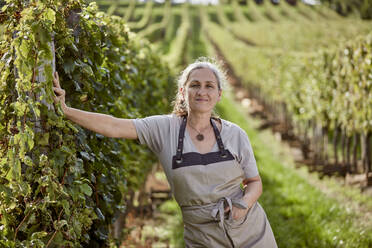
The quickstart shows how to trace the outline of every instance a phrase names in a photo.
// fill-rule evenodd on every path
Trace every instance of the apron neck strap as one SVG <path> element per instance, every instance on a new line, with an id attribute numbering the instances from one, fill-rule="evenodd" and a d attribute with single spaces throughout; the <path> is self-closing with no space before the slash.
<path id="1" fill-rule="evenodd" d="M 180 128 L 178 140 L 178 145 L 176 155 L 176 161 L 177 163 L 181 163 L 182 161 L 183 141 L 184 141 L 185 132 L 187 121 L 187 116 L 184 116 L 182 120 L 182 122 Z M 213 118 L 211 118 L 210 121 L 214 131 L 217 143 L 222 158 L 227 156 L 227 153 L 224 147 L 221 137 L 220 133 L 216 125 L 213 120 Z"/>
<path id="2" fill-rule="evenodd" d="M 222 157 L 226 157 L 227 155 L 226 151 L 223 144 L 220 133 L 216 125 L 213 120 L 213 118 L 211 118 L 210 121 L 212 125 L 215 135 L 218 147 L 219 147 L 219 150 Z"/>
<path id="3" fill-rule="evenodd" d="M 182 122 L 180 128 L 178 140 L 178 145 L 176 155 L 176 161 L 177 163 L 181 163 L 182 161 L 182 155 L 183 145 L 185 130 L 186 128 L 187 118 L 185 115 L 182 120 Z"/>

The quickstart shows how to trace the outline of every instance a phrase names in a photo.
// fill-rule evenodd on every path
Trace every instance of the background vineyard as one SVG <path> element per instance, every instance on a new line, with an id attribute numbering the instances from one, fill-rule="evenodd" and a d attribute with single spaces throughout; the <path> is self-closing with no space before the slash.
<path id="1" fill-rule="evenodd" d="M 369 214 L 363 222 L 359 214 L 351 209 L 345 211 L 334 201 L 324 196 L 294 172 L 270 158 L 269 147 L 261 142 L 244 118 L 239 118 L 243 113 L 237 109 L 247 107 L 251 114 L 262 117 L 261 130 L 269 127 L 300 150 L 302 162 L 321 176 L 334 175 L 358 179 L 363 189 L 371 185 L 372 119 L 372 48 L 371 23 L 368 19 L 370 8 L 353 4 L 345 8 L 345 1 L 329 1 L 330 5 L 309 6 L 299 1 L 282 1 L 276 5 L 267 0 L 258 5 L 253 1 L 226 1 L 218 5 L 175 4 L 168 1 L 161 3 L 151 1 L 141 2 L 133 0 L 97 0 L 98 8 L 114 18 L 97 13 L 93 3 L 86 9 L 67 1 L 65 8 L 56 2 L 50 4 L 66 10 L 77 8 L 90 16 L 69 34 L 65 28 L 58 28 L 57 36 L 75 37 L 68 41 L 56 39 L 56 46 L 62 49 L 57 54 L 56 70 L 60 72 L 64 88 L 68 93 L 68 104 L 82 109 L 131 118 L 169 112 L 169 104 L 173 96 L 173 79 L 184 66 L 201 56 L 220 56 L 226 63 L 239 105 L 233 103 L 228 93 L 218 109 L 222 117 L 233 121 L 244 127 L 252 141 L 266 191 L 261 200 L 267 213 L 280 247 L 372 247 L 372 228 Z M 28 4 L 20 3 L 18 7 L 9 7 L 0 13 L 1 57 L 1 125 L 1 165 L 2 195 L 0 208 L 2 244 L 6 246 L 19 246 L 39 242 L 40 247 L 64 243 L 68 246 L 88 245 L 92 247 L 109 246 L 108 239 L 120 242 L 122 232 L 120 223 L 113 224 L 121 212 L 125 216 L 127 207 L 132 204 L 134 191 L 141 189 L 147 174 L 156 160 L 148 151 L 134 142 L 107 139 L 72 125 L 61 117 L 48 114 L 48 105 L 41 102 L 41 121 L 52 118 L 56 121 L 39 135 L 31 124 L 35 139 L 35 148 L 26 147 L 25 154 L 32 162 L 10 152 L 9 147 L 23 148 L 10 140 L 25 133 L 22 124 L 14 125 L 22 116 L 34 121 L 32 112 L 15 107 L 20 97 L 30 94 L 28 88 L 20 89 L 11 82 L 17 79 L 16 43 L 11 50 L 8 42 L 12 39 L 23 44 L 9 29 L 4 18 L 15 15 Z M 372 208 L 371 199 L 353 191 L 348 199 L 361 204 L 368 211 Z M 93 49 L 97 40 L 103 40 L 107 32 L 111 38 L 104 42 L 111 53 Z M 40 175 L 50 175 L 50 181 L 32 183 Z M 101 71 L 102 61 L 96 57 L 108 57 L 105 74 Z M 37 155 L 31 156 L 37 150 L 47 156 L 42 163 Z M 36 166 L 34 175 L 21 180 L 22 176 Z M 181 234 L 172 244 L 176 247 L 182 246 Z M 16 185 L 25 185 L 30 191 L 15 190 Z M 38 193 L 33 189 L 39 185 L 46 190 Z M 51 83 L 50 75 L 40 89 Z M 77 214 L 68 214 L 66 208 L 72 208 Z M 50 190 L 48 184 L 63 186 Z M 47 101 L 51 104 L 51 94 L 46 92 Z M 54 21 L 64 23 L 65 15 Z M 42 220 L 43 228 L 38 227 L 37 218 Z M 51 171 L 42 170 L 42 166 L 51 167 Z M 80 30 L 89 35 L 85 40 Z M 56 197 L 49 200 L 51 190 Z M 47 158 L 58 162 L 46 163 Z M 29 54 L 32 59 L 34 50 L 30 49 Z M 100 27 L 108 27 L 103 31 L 98 31 Z M 43 216 L 52 215 L 51 220 Z M 36 93 L 34 106 L 38 100 Z"/>
<path id="2" fill-rule="evenodd" d="M 197 57 L 207 54 L 213 54 L 212 50 L 207 53 L 206 47 L 211 47 L 226 59 L 251 96 L 267 109 L 268 124 L 273 126 L 283 134 L 283 138 L 292 138 L 296 135 L 302 138 L 302 150 L 305 158 L 311 156 L 316 160 L 312 170 L 322 170 L 330 174 L 337 172 L 342 174 L 351 173 L 368 173 L 371 169 L 371 161 L 370 147 L 371 141 L 370 80 L 369 75 L 360 83 L 358 75 L 352 75 L 353 68 L 346 69 L 351 64 L 364 71 L 359 73 L 367 76 L 370 70 L 370 53 L 359 55 L 361 49 L 370 50 L 370 38 L 364 38 L 370 31 L 370 21 L 364 21 L 354 16 L 346 18 L 339 15 L 333 10 L 325 6 L 310 6 L 299 2 L 294 6 L 284 1 L 279 6 L 266 1 L 259 5 L 252 2 L 246 5 L 241 5 L 236 1 L 216 6 L 184 5 L 154 4 L 150 1 L 143 3 L 128 1 L 101 1 L 102 9 L 127 18 L 129 26 L 142 37 L 146 38 L 152 43 L 155 50 L 162 54 L 176 72 L 183 66 Z M 359 83 L 358 93 L 353 93 L 352 86 Z M 351 105 L 355 106 L 354 110 L 344 111 Z M 350 78 L 344 75 L 347 69 Z M 335 86 L 338 92 L 332 92 Z M 333 147 L 328 145 L 333 141 Z M 357 36 L 364 37 L 357 40 Z"/>

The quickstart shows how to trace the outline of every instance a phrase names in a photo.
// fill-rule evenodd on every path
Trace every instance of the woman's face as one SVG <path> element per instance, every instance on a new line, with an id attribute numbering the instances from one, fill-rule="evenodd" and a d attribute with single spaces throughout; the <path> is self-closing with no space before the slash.
<path id="1" fill-rule="evenodd" d="M 214 73 L 210 69 L 206 68 L 202 68 L 200 69 L 196 69 L 191 72 L 188 80 L 184 88 L 180 89 L 183 96 L 188 106 L 190 112 L 201 113 L 212 113 L 214 107 L 221 97 L 222 90 L 219 89 L 217 79 Z"/>

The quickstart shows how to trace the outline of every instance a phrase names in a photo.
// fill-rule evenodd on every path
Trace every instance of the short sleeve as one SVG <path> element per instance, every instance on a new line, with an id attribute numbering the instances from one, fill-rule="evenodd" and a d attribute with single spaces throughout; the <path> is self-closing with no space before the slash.
<path id="1" fill-rule="evenodd" d="M 258 171 L 256 162 L 251 144 L 247 135 L 244 130 L 240 130 L 239 139 L 240 143 L 238 147 L 240 147 L 239 158 L 240 156 L 240 163 L 244 172 L 245 176 L 245 178 L 251 178 L 256 176 L 259 174 Z"/>
<path id="2" fill-rule="evenodd" d="M 169 136 L 169 127 L 170 125 L 169 116 L 165 115 L 157 115 L 144 118 L 134 119 L 133 122 L 136 129 L 138 138 L 141 144 L 145 144 L 155 153 L 160 153 L 163 148 L 165 140 L 164 139 Z"/>

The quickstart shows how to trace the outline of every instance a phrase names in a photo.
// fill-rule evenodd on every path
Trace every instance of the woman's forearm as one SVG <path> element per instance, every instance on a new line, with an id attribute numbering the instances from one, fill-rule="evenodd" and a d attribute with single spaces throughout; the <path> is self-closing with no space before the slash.
<path id="1" fill-rule="evenodd" d="M 97 113 L 89 112 L 65 106 L 63 106 L 63 111 L 66 117 L 77 124 L 85 128 L 103 135 L 109 137 L 133 139 L 137 138 L 135 128 L 131 120 L 127 119 L 120 119 L 109 115 Z"/>
<path id="2" fill-rule="evenodd" d="M 96 113 L 89 112 L 69 107 L 65 107 L 63 108 L 65 116 L 70 120 L 79 125 L 85 128 L 103 135 L 108 137 L 112 137 L 111 133 L 110 132 L 110 123 L 112 118 L 113 117 L 108 115 Z"/>
<path id="3" fill-rule="evenodd" d="M 244 200 L 247 204 L 249 208 L 256 202 L 262 193 L 262 183 L 260 177 L 258 180 L 254 180 L 247 182 L 245 189 L 245 193 L 243 197 Z"/>

